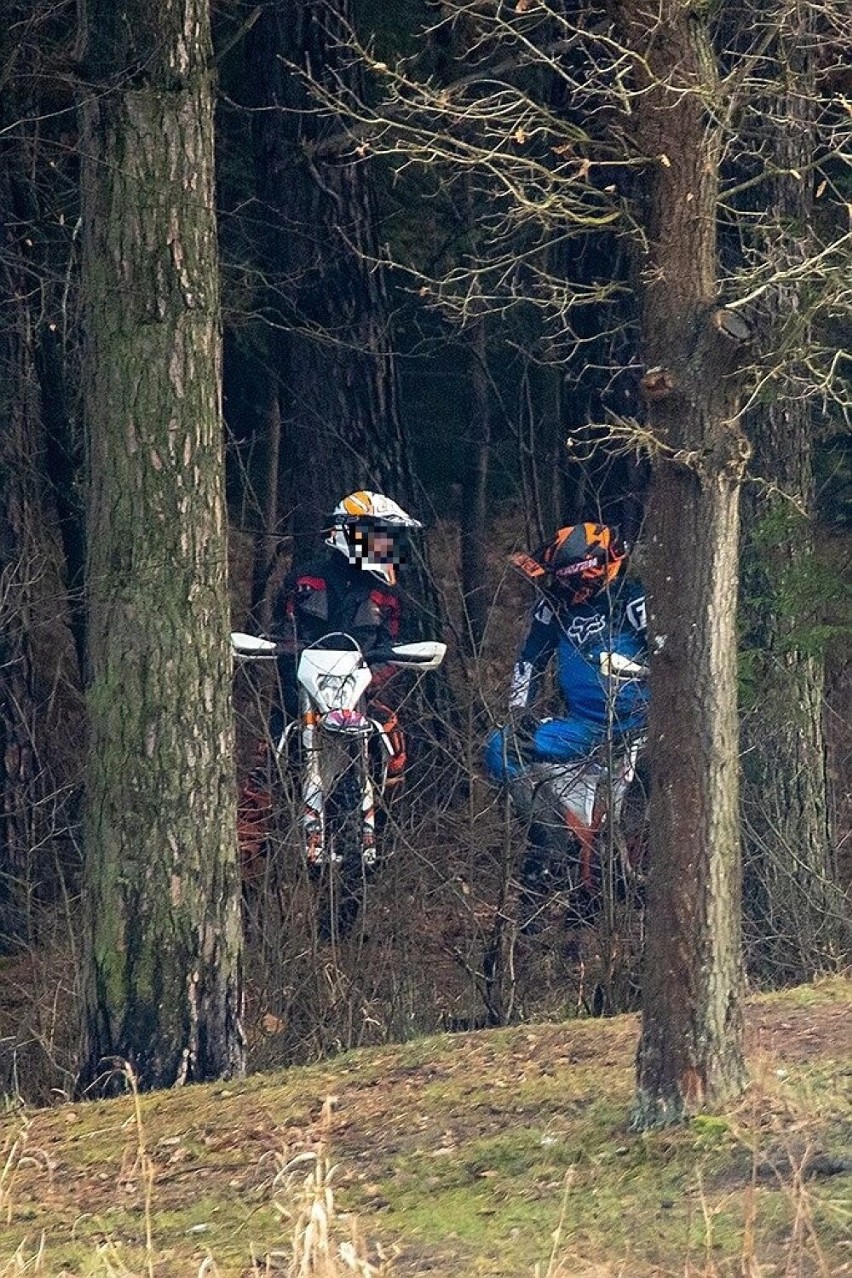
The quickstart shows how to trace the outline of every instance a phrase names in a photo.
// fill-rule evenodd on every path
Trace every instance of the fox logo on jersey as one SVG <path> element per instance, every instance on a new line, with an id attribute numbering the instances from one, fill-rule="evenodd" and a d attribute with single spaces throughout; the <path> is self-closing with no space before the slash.
<path id="1" fill-rule="evenodd" d="M 608 623 L 606 616 L 601 614 L 594 614 L 586 617 L 578 616 L 573 617 L 569 626 L 562 626 L 563 635 L 578 647 L 584 646 L 591 638 L 600 634 L 605 630 Z"/>

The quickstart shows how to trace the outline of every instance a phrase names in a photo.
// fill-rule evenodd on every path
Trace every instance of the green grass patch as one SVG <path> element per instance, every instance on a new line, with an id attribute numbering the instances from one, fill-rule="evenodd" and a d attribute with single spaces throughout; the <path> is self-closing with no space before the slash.
<path id="1" fill-rule="evenodd" d="M 285 1272 L 307 1203 L 332 1204 L 331 1239 L 347 1237 L 343 1213 L 356 1213 L 377 1274 L 515 1278 L 540 1272 L 554 1278 L 682 1276 L 716 1278 L 748 1272 L 840 1275 L 848 1261 L 850 1178 L 841 1161 L 849 1142 L 848 1071 L 843 1050 L 851 985 L 835 981 L 752 1001 L 754 1083 L 741 1103 L 726 1113 L 699 1117 L 687 1126 L 639 1135 L 628 1130 L 636 1018 L 540 1025 L 428 1039 L 343 1055 L 331 1062 L 239 1082 L 150 1095 L 123 1099 L 27 1112 L 10 1106 L 0 1124 L 0 1275 L 193 1278 L 212 1255 L 218 1278 Z M 376 1244 L 400 1251 L 389 1270 L 380 1266 Z M 563 1266 L 547 1270 L 556 1226 Z M 824 1158 L 822 1174 L 807 1171 L 814 1153 Z"/>

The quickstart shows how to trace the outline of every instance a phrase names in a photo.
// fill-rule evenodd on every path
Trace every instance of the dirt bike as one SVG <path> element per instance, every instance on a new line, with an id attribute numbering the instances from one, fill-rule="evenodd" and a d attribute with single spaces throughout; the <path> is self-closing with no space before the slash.
<path id="1" fill-rule="evenodd" d="M 367 695 L 373 680 L 372 668 L 383 664 L 426 671 L 441 665 L 447 646 L 439 642 L 417 642 L 373 650 L 366 656 L 354 638 L 343 632 L 331 632 L 300 652 L 296 670 L 299 704 L 298 718 L 286 725 L 275 747 L 279 758 L 284 755 L 291 735 L 297 738 L 299 766 L 300 841 L 304 862 L 322 897 L 319 927 L 323 940 L 345 936 L 357 916 L 367 879 L 377 862 L 376 799 L 384 790 L 393 746 L 383 724 L 368 714 Z M 277 641 L 236 632 L 231 635 L 232 648 L 237 657 L 250 660 L 275 660 L 285 650 Z"/>
<path id="2" fill-rule="evenodd" d="M 569 919 L 586 922 L 597 913 L 607 893 L 641 891 L 647 842 L 647 787 L 637 768 L 645 741 L 644 732 L 611 733 L 589 756 L 570 762 L 531 762 L 508 786 L 514 811 L 527 822 L 527 844 L 521 871 L 521 893 L 518 908 L 519 925 L 524 933 L 536 932 L 548 907 L 557 898 L 566 904 Z M 644 679 L 648 668 L 617 653 L 604 652 L 600 658 L 601 673 L 614 681 Z"/>

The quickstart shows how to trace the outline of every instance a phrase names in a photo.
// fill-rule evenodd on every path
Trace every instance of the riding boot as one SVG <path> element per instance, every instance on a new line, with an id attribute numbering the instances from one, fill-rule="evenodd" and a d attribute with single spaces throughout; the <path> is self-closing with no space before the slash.
<path id="1" fill-rule="evenodd" d="M 530 826 L 528 847 L 520 871 L 520 890 L 517 907 L 517 919 L 520 933 L 527 936 L 533 935 L 540 931 L 546 920 L 546 907 L 555 890 L 548 865 L 548 850 L 545 844 L 546 834 L 537 824 Z"/>

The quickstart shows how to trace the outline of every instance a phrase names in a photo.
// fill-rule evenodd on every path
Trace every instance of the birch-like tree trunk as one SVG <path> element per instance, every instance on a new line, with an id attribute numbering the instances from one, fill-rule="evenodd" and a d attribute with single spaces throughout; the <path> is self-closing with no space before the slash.
<path id="1" fill-rule="evenodd" d="M 86 845 L 87 972 L 83 1082 L 91 1082 L 115 1057 L 128 1061 L 143 1088 L 236 1075 L 243 1069 L 240 896 L 237 862 L 220 382 L 219 306 L 214 201 L 212 72 L 208 0 L 89 0 L 83 11 L 83 268 L 85 331 L 85 394 L 89 450 L 88 573 L 91 745 L 88 779 Z"/>

